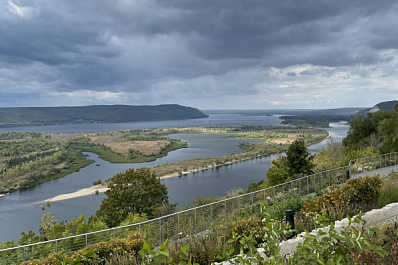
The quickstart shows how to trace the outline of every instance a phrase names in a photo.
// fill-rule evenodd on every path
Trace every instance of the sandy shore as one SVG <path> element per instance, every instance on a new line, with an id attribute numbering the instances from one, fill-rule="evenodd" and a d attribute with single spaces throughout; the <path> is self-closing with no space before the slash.
<path id="1" fill-rule="evenodd" d="M 89 188 L 85 188 L 72 193 L 58 195 L 58 196 L 44 200 L 52 202 L 70 199 L 86 196 L 95 194 L 97 192 L 102 193 L 108 190 L 107 184 L 103 183 L 105 184 L 100 184 Z M 160 179 L 164 179 L 181 176 L 181 174 L 184 175 L 204 170 L 208 170 L 212 168 L 215 168 L 225 166 L 243 161 L 250 160 L 250 158 L 244 158 L 246 159 L 235 160 L 231 162 L 226 162 L 215 166 L 213 165 L 209 165 L 205 168 L 203 168 L 192 170 L 185 171 L 181 173 L 182 174 L 176 172 L 176 173 L 171 174 L 160 177 Z"/>
<path id="2" fill-rule="evenodd" d="M 107 188 L 106 184 L 100 184 L 89 188 L 85 188 L 75 192 L 66 194 L 62 194 L 52 198 L 45 200 L 52 202 L 64 200 L 81 197 L 91 195 L 96 193 L 97 190 L 100 193 L 102 193 L 108 190 L 108 186 Z"/>

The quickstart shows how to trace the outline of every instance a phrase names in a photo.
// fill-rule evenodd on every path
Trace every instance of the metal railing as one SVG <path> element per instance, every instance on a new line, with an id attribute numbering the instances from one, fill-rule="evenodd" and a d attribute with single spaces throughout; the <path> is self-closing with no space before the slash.
<path id="1" fill-rule="evenodd" d="M 389 153 L 370 157 L 360 158 L 354 160 L 350 160 L 348 168 L 349 166 L 350 175 L 360 174 L 361 173 L 378 169 L 397 165 L 397 156 L 398 152 L 392 152 L 394 153 Z"/>
<path id="2" fill-rule="evenodd" d="M 0 263 L 14 264 L 35 258 L 43 258 L 54 252 L 62 251 L 66 253 L 70 253 L 96 243 L 124 237 L 131 231 L 139 231 L 150 245 L 155 246 L 162 244 L 167 239 L 172 240 L 182 240 L 198 233 L 205 233 L 210 230 L 222 235 L 229 233 L 227 227 L 228 223 L 239 219 L 238 212 L 245 207 L 258 204 L 265 200 L 274 203 L 295 194 L 302 195 L 307 195 L 328 187 L 334 184 L 339 185 L 347 181 L 347 177 L 357 173 L 397 164 L 397 153 L 391 153 L 377 156 L 358 159 L 350 161 L 349 166 L 323 171 L 268 188 L 214 202 L 139 223 L 72 236 L 3 249 L 0 249 Z"/>

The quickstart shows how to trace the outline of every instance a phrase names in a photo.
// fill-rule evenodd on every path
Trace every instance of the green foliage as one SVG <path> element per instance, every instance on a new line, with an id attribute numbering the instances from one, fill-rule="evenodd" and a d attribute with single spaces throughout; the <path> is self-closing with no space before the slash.
<path id="1" fill-rule="evenodd" d="M 291 176 L 303 176 L 312 174 L 314 172 L 312 171 L 313 165 L 312 161 L 314 156 L 309 153 L 306 147 L 305 143 L 303 139 L 298 139 L 293 142 L 289 147 L 286 153 L 286 162 L 289 172 Z"/>
<path id="2" fill-rule="evenodd" d="M 280 119 L 283 119 L 282 124 L 285 124 L 294 125 L 301 128 L 303 127 L 306 128 L 314 127 L 321 128 L 328 128 L 330 122 L 338 122 L 343 120 L 348 121 L 352 119 L 354 115 L 336 115 L 330 114 L 332 115 L 322 114 L 308 114 L 306 115 L 281 116 Z"/>
<path id="3" fill-rule="evenodd" d="M 0 163 L 0 193 L 11 192 L 23 188 L 29 188 L 46 181 L 62 177 L 75 171 L 82 167 L 86 166 L 92 162 L 76 151 L 69 149 L 61 143 L 52 140 L 50 135 L 34 132 L 18 133 L 20 132 L 11 132 L 9 133 L 0 134 L 0 157 L 4 158 Z"/>
<path id="4" fill-rule="evenodd" d="M 377 204 L 380 208 L 385 206 L 386 205 L 391 203 L 398 202 L 398 173 L 396 172 L 392 172 L 388 177 L 388 178 L 383 181 L 383 183 L 380 194 L 377 200 Z"/>
<path id="5" fill-rule="evenodd" d="M 379 111 L 375 113 L 368 113 L 365 118 L 359 114 L 350 122 L 350 129 L 347 136 L 342 143 L 350 149 L 355 150 L 364 148 L 371 146 L 383 153 L 393 152 L 398 150 L 398 138 L 397 134 L 398 130 L 398 107 L 393 107 L 395 108 L 389 111 Z"/>
<path id="6" fill-rule="evenodd" d="M 279 202 L 274 204 L 267 208 L 266 212 L 274 219 L 282 220 L 284 219 L 286 214 L 286 210 L 293 210 L 294 212 L 298 212 L 302 209 L 303 205 L 303 198 L 300 196 L 295 194 L 290 197 L 290 198 L 280 201 Z"/>
<path id="7" fill-rule="evenodd" d="M 242 236 L 234 234 L 229 243 L 235 244 L 239 243 L 242 256 L 237 256 L 235 262 L 242 264 L 347 264 L 375 264 L 387 256 L 387 251 L 373 242 L 374 235 L 379 233 L 378 229 L 372 228 L 368 231 L 352 225 L 353 224 L 360 225 L 364 223 L 361 218 L 364 214 L 360 214 L 353 219 L 349 218 L 349 226 L 341 228 L 339 232 L 334 229 L 334 223 L 329 223 L 325 216 L 317 217 L 315 221 L 317 230 L 316 235 L 310 234 L 307 230 L 303 243 L 299 243 L 293 255 L 286 257 L 279 256 L 280 248 L 279 243 L 291 232 L 288 227 L 284 226 L 278 222 L 272 222 L 271 218 L 267 214 L 263 221 L 264 231 L 263 246 L 267 257 L 265 260 L 256 250 L 256 245 L 251 236 Z M 219 258 L 230 259 L 235 250 L 231 248 L 229 251 L 225 251 Z M 262 208 L 263 212 L 267 213 L 267 205 L 263 203 Z M 327 226 L 331 228 L 327 230 L 324 230 Z"/>
<path id="8" fill-rule="evenodd" d="M 380 193 L 382 180 L 379 176 L 367 177 L 350 180 L 341 186 L 333 186 L 329 187 L 326 193 L 316 197 L 308 196 L 303 203 L 303 209 L 300 213 L 296 214 L 296 228 L 299 232 L 305 229 L 310 230 L 314 228 L 313 218 L 318 214 L 324 213 L 330 221 L 335 221 L 340 220 L 348 216 L 353 216 L 359 213 L 360 211 L 365 212 L 376 207 L 375 203 Z"/>
<path id="9" fill-rule="evenodd" d="M 287 160 L 285 156 L 279 156 L 277 159 L 272 161 L 272 167 L 268 169 L 266 173 L 267 177 L 265 183 L 266 186 L 269 187 L 277 185 L 283 183 L 287 181 L 289 177 L 289 170 L 287 164 Z"/>
<path id="10" fill-rule="evenodd" d="M 367 264 L 374 264 L 383 257 L 387 255 L 387 252 L 381 247 L 371 242 L 374 233 L 378 232 L 378 229 L 373 228 L 368 231 L 354 227 L 352 224 L 362 224 L 363 222 L 361 218 L 364 214 L 361 214 L 352 219 L 348 218 L 349 222 L 348 226 L 341 229 L 339 234 L 334 228 L 334 223 L 329 223 L 330 230 L 328 232 L 321 229 L 326 227 L 325 222 L 327 220 L 324 216 L 316 220 L 316 226 L 318 229 L 316 235 L 312 235 L 307 232 L 304 242 L 298 246 L 293 256 L 288 260 L 288 264 L 363 264 L 362 262 L 367 261 Z M 369 262 L 366 258 L 372 258 Z"/>
<path id="11" fill-rule="evenodd" d="M 321 150 L 318 154 L 316 154 L 313 160 L 314 166 L 314 171 L 319 172 L 319 171 L 328 170 L 334 168 L 342 167 L 347 165 L 349 161 L 348 162 L 346 161 L 345 152 L 343 145 L 331 137 L 328 141 L 327 146 Z"/>
<path id="12" fill-rule="evenodd" d="M 163 184 L 161 184 L 159 179 L 154 175 L 150 169 L 146 168 L 141 168 L 136 170 L 132 169 L 127 170 L 125 173 L 120 173 L 111 178 L 108 182 L 108 186 L 109 190 L 104 193 L 108 196 L 102 202 L 100 208 L 97 212 L 97 216 L 103 220 L 110 228 L 118 225 L 125 220 L 129 213 L 146 214 L 151 217 L 156 207 L 168 204 L 167 187 Z"/>
<path id="13" fill-rule="evenodd" d="M 250 217 L 247 219 L 238 221 L 236 225 L 231 229 L 232 234 L 236 236 L 243 237 L 247 237 L 251 235 L 251 236 L 255 241 L 257 245 L 257 246 L 263 242 L 264 233 L 262 227 L 262 220 L 259 218 Z M 236 242 L 233 243 L 235 243 L 235 247 L 237 247 Z"/>
<path id="14" fill-rule="evenodd" d="M 345 193 L 351 192 L 350 202 L 355 202 L 374 203 L 376 202 L 380 194 L 383 181 L 379 175 L 374 176 L 366 176 L 361 178 L 353 179 L 349 179 L 343 188 L 343 190 L 345 186 L 347 190 Z"/>
<path id="15" fill-rule="evenodd" d="M 142 250 L 139 251 L 139 255 L 141 256 L 142 262 L 143 265 L 169 264 L 177 264 L 173 262 L 173 258 L 170 257 L 169 248 L 169 242 L 167 239 L 164 243 L 160 245 L 158 250 L 156 251 L 151 250 L 149 245 L 145 241 Z M 185 243 L 182 248 L 179 252 L 179 255 L 181 260 L 177 265 L 200 265 L 197 263 L 191 263 L 191 258 L 188 252 L 189 247 L 189 243 Z"/>
<path id="16" fill-rule="evenodd" d="M 96 244 L 87 247 L 83 249 L 76 252 L 72 255 L 72 260 L 83 255 L 88 251 L 92 252 L 96 255 L 93 257 L 89 257 L 90 264 L 94 263 L 98 264 L 102 264 L 113 255 L 128 253 L 128 255 L 131 260 L 135 260 L 138 253 L 143 247 L 144 243 L 143 236 L 139 233 L 135 231 L 129 233 L 126 238 L 116 239 L 106 242 L 100 242 Z"/>
<path id="17" fill-rule="evenodd" d="M 268 169 L 267 174 L 266 172 L 267 178 L 264 184 L 268 187 L 274 186 L 302 176 L 311 174 L 313 173 L 312 169 L 314 165 L 312 161 L 314 156 L 309 153 L 306 147 L 303 139 L 298 139 L 293 142 L 289 147 L 286 153 L 286 156 L 279 156 L 276 160 L 272 161 L 272 167 Z"/>
<path id="18" fill-rule="evenodd" d="M 93 182 L 93 186 L 98 185 L 103 183 L 101 179 L 99 179 Z"/>

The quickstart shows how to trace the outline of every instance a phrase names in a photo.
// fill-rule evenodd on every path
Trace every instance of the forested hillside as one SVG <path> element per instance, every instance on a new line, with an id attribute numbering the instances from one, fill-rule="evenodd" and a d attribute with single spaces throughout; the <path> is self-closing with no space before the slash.
<path id="1" fill-rule="evenodd" d="M 103 123 L 126 122 L 148 121 L 171 120 L 204 118 L 208 116 L 196 108 L 187 107 L 174 104 L 166 104 L 168 105 L 148 106 L 112 105 L 83 106 L 69 107 L 32 107 L 10 108 L 0 108 L 0 126 L 11 126 L 25 124 L 57 124 L 80 123 L 86 123 L 99 122 Z"/>

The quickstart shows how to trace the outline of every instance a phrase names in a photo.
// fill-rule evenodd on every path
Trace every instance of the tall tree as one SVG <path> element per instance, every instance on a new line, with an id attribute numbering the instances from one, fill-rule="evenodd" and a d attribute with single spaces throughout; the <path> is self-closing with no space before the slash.
<path id="1" fill-rule="evenodd" d="M 269 187 L 274 186 L 287 181 L 289 177 L 289 170 L 287 166 L 287 160 L 285 156 L 278 156 L 278 158 L 277 159 L 272 161 L 272 167 L 268 169 L 266 173 L 267 177 L 265 183 L 266 186 Z"/>
<path id="2" fill-rule="evenodd" d="M 295 178 L 301 176 L 308 175 L 313 173 L 312 169 L 314 165 L 312 161 L 314 156 L 309 153 L 306 147 L 303 139 L 298 139 L 293 142 L 289 147 L 286 153 L 286 162 L 291 178 Z"/>
<path id="3" fill-rule="evenodd" d="M 103 220 L 110 228 L 118 225 L 125 220 L 129 213 L 138 214 L 146 214 L 151 217 L 156 207 L 168 204 L 168 194 L 166 186 L 160 183 L 160 180 L 154 175 L 150 169 L 146 168 L 141 168 L 136 170 L 130 169 L 123 173 L 120 173 L 111 178 L 108 182 L 109 191 L 104 192 L 108 197 L 103 200 L 99 210 L 97 212 L 97 216 Z"/>

